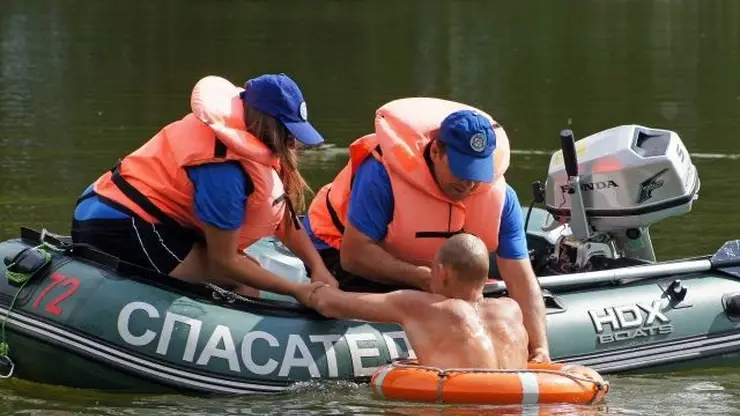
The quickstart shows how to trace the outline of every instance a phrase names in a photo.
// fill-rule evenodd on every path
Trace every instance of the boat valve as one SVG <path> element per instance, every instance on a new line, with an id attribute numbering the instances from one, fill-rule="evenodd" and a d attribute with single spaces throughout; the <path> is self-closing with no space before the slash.
<path id="1" fill-rule="evenodd" d="M 687 289 L 682 283 L 680 279 L 675 279 L 669 286 L 666 291 L 667 296 L 673 301 L 677 303 L 683 301 L 687 293 Z"/>
<path id="2" fill-rule="evenodd" d="M 735 318 L 740 317 L 740 294 L 734 294 L 728 295 L 723 296 L 723 302 L 724 308 L 727 314 L 731 317 Z"/>

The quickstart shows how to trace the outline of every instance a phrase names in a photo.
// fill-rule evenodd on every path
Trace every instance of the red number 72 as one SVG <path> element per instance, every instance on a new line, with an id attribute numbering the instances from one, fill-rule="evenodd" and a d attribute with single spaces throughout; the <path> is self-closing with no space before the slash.
<path id="1" fill-rule="evenodd" d="M 73 277 L 69 277 L 57 272 L 50 274 L 52 282 L 42 290 L 40 294 L 33 304 L 33 308 L 38 308 L 43 299 L 54 287 L 59 286 L 66 287 L 67 289 L 59 294 L 46 304 L 44 310 L 56 316 L 61 316 L 63 311 L 59 304 L 76 292 L 80 284 L 79 279 Z"/>

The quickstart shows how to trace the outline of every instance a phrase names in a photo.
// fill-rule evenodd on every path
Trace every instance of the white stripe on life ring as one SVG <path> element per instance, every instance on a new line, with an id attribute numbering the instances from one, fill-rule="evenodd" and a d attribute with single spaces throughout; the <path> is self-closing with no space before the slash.
<path id="1" fill-rule="evenodd" d="M 389 365 L 381 368 L 379 375 L 375 378 L 374 387 L 373 385 L 375 391 L 381 398 L 385 398 L 383 391 L 383 387 L 384 379 L 389 372 L 394 368 Z"/>
<path id="2" fill-rule="evenodd" d="M 539 390 L 538 381 L 536 373 L 532 372 L 517 373 L 522 386 L 522 404 L 537 404 L 539 401 Z"/>

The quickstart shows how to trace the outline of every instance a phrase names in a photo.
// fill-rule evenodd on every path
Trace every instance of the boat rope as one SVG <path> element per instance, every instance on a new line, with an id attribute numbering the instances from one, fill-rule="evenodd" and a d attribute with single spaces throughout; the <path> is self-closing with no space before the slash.
<path id="1" fill-rule="evenodd" d="M 31 280 L 29 275 L 22 282 L 18 290 L 17 290 L 10 303 L 7 311 L 0 328 L 0 363 L 9 366 L 8 370 L 6 374 L 0 374 L 0 379 L 6 379 L 12 377 L 15 365 L 9 355 L 10 351 L 10 348 L 6 338 L 6 325 L 12 311 L 17 300 L 23 289 L 30 280 Z M 9 280 L 11 280 L 11 271 L 5 270 Z M 51 256 L 49 255 L 47 262 L 51 260 Z M 13 265 L 12 262 L 9 267 Z"/>
<path id="2" fill-rule="evenodd" d="M 213 291 L 212 296 L 214 300 L 222 300 L 222 299 L 231 304 L 237 301 L 247 304 L 254 304 L 258 302 L 245 296 L 223 288 L 212 283 L 206 282 L 205 286 Z"/>
<path id="3" fill-rule="evenodd" d="M 228 290 L 222 288 L 214 284 L 206 282 L 205 286 L 212 290 L 213 299 L 216 300 L 224 299 L 229 303 L 233 303 L 237 300 L 249 302 L 250 300 L 240 295 Z"/>
<path id="4" fill-rule="evenodd" d="M 0 379 L 6 379 L 12 377 L 14 371 L 15 365 L 9 355 L 10 348 L 6 338 L 6 325 L 11 313 L 18 298 L 27 284 L 38 271 L 42 270 L 51 262 L 52 258 L 50 251 L 62 251 L 64 250 L 44 241 L 45 231 L 43 229 L 40 240 L 42 243 L 29 249 L 39 252 L 43 259 L 43 263 L 30 272 L 16 271 L 11 270 L 16 264 L 16 260 L 6 266 L 6 276 L 8 280 L 15 284 L 20 286 L 13 297 L 9 305 L 8 310 L 2 321 L 0 328 L 0 366 L 7 366 L 8 370 L 6 374 L 0 374 Z"/>
<path id="5" fill-rule="evenodd" d="M 442 391 L 442 386 L 444 379 L 453 374 L 458 373 L 479 373 L 496 374 L 511 373 L 515 374 L 528 373 L 553 374 L 569 378 L 575 381 L 580 382 L 593 384 L 599 391 L 608 388 L 608 382 L 603 383 L 584 377 L 579 376 L 562 371 L 557 370 L 539 369 L 490 369 L 468 368 L 458 368 L 442 369 L 437 367 L 418 365 L 414 359 L 407 359 L 397 359 L 391 362 L 391 367 L 421 369 L 437 373 L 439 378 L 438 385 L 438 397 Z"/>
<path id="6" fill-rule="evenodd" d="M 41 244 L 30 249 L 31 250 L 37 250 L 41 254 L 44 259 L 44 263 L 39 267 L 31 272 L 17 271 L 11 270 L 16 264 L 15 260 L 6 266 L 6 276 L 8 280 L 18 285 L 24 284 L 34 276 L 37 271 L 42 269 L 51 259 L 51 255 L 45 248 L 57 249 L 46 242 Z"/>
<path id="7" fill-rule="evenodd" d="M 0 356 L 0 365 L 3 366 L 8 367 L 8 371 L 4 374 L 0 374 L 0 379 L 8 379 L 12 377 L 14 372 L 15 366 L 15 364 L 9 356 L 5 355 L 6 356 Z"/>

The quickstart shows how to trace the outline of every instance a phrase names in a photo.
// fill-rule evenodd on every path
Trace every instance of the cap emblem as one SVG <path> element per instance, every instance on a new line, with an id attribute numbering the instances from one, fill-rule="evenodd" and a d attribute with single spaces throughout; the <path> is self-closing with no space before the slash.
<path id="1" fill-rule="evenodd" d="M 475 133 L 477 134 L 472 135 L 469 142 L 470 148 L 476 152 L 481 153 L 486 149 L 487 145 L 487 139 L 484 134 L 480 133 Z"/>
<path id="2" fill-rule="evenodd" d="M 305 101 L 301 102 L 299 109 L 300 116 L 303 121 L 307 121 L 308 114 L 307 110 L 307 106 Z"/>

